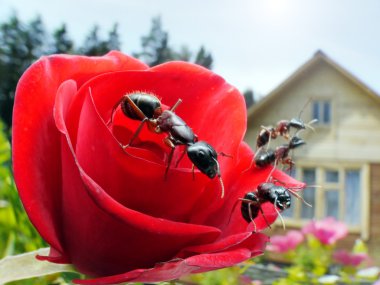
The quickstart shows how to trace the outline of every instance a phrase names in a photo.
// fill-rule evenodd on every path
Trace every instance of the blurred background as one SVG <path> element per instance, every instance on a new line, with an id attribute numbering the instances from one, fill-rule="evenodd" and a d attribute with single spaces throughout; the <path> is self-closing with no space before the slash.
<path id="1" fill-rule="evenodd" d="M 318 118 L 322 123 L 316 125 L 317 136 L 308 135 L 308 151 L 296 152 L 298 169 L 292 174 L 303 180 L 324 185 L 326 191 L 310 190 L 308 199 L 323 210 L 305 210 L 299 205 L 286 215 L 288 224 L 297 230 L 313 218 L 321 219 L 330 216 L 347 223 L 350 229 L 349 240 L 342 244 L 342 248 L 350 248 L 358 237 L 364 240 L 380 255 L 380 220 L 376 217 L 380 212 L 380 189 L 376 186 L 380 180 L 379 118 L 380 64 L 380 1 L 374 0 L 210 0 L 206 1 L 150 0 L 75 0 L 57 1 L 0 0 L 0 115 L 1 119 L 0 158 L 0 257 L 37 249 L 45 245 L 28 221 L 18 197 L 12 178 L 10 148 L 13 100 L 17 81 L 26 68 L 42 55 L 61 53 L 92 55 L 102 55 L 111 50 L 119 50 L 136 57 L 152 66 L 171 60 L 183 60 L 193 62 L 213 70 L 239 89 L 245 98 L 248 110 L 248 130 L 246 139 L 254 148 L 256 134 L 261 125 L 275 124 L 279 119 L 296 117 L 311 96 L 313 101 L 304 109 L 304 121 Z M 45 284 L 70 281 L 71 275 L 62 275 L 49 279 L 29 280 L 19 284 Z M 343 199 L 348 195 L 359 198 L 360 206 L 354 206 L 356 199 Z M 343 146 L 343 151 L 337 155 L 336 150 Z M 367 153 L 360 152 L 366 147 Z"/>

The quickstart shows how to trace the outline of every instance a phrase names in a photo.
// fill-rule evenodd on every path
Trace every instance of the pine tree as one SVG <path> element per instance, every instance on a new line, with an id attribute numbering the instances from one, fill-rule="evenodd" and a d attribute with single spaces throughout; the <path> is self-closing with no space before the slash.
<path id="1" fill-rule="evenodd" d="M 169 37 L 167 32 L 162 29 L 161 17 L 156 17 L 152 19 L 152 26 L 150 31 L 148 35 L 141 38 L 142 48 L 142 52 L 133 54 L 134 56 L 140 59 L 150 66 L 154 66 L 174 59 L 174 53 L 168 45 Z"/>
<path id="2" fill-rule="evenodd" d="M 64 53 L 68 54 L 73 53 L 74 49 L 74 43 L 70 38 L 65 24 L 62 24 L 61 27 L 60 27 L 53 32 L 53 46 L 51 52 L 51 53 L 56 54 Z"/>
<path id="3" fill-rule="evenodd" d="M 121 45 L 120 38 L 118 30 L 118 25 L 119 24 L 115 23 L 112 29 L 109 33 L 107 44 L 107 49 L 110 50 L 119 50 L 121 49 Z"/>
<path id="4" fill-rule="evenodd" d="M 18 19 L 17 15 L 13 15 L 5 22 L 0 25 L 0 103 L 1 117 L 9 128 L 11 124 L 13 103 L 16 86 L 21 75 L 30 64 L 46 52 L 46 35 L 44 25 L 40 17 L 38 17 L 28 24 L 24 24 Z"/>
<path id="5" fill-rule="evenodd" d="M 83 46 L 80 50 L 80 54 L 81 53 L 88 56 L 93 56 L 102 55 L 106 54 L 109 50 L 107 46 L 107 42 L 100 39 L 98 34 L 99 32 L 99 26 L 95 25 L 92 29 L 89 34 L 86 38 Z"/>
<path id="6" fill-rule="evenodd" d="M 201 46 L 201 47 L 197 54 L 195 59 L 195 63 L 203 66 L 209 69 L 212 69 L 213 59 L 211 53 L 207 52 L 203 46 Z"/>

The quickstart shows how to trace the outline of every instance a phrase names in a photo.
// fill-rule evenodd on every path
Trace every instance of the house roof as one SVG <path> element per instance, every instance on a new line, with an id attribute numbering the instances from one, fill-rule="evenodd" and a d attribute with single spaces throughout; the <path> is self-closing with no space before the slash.
<path id="1" fill-rule="evenodd" d="M 337 63 L 320 50 L 318 50 L 311 59 L 310 59 L 300 67 L 284 81 L 262 99 L 258 102 L 249 108 L 247 114 L 249 119 L 254 113 L 263 108 L 269 103 L 282 93 L 282 91 L 292 84 L 298 80 L 305 74 L 316 66 L 322 62 L 326 63 L 347 78 L 353 83 L 363 90 L 366 94 L 374 99 L 380 103 L 380 97 L 379 95 L 351 73 Z"/>

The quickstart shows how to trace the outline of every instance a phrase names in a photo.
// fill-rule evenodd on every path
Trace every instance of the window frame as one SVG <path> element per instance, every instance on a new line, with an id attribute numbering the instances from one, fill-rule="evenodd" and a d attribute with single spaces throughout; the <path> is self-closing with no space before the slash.
<path id="1" fill-rule="evenodd" d="M 360 234 L 361 238 L 364 240 L 368 240 L 369 236 L 369 229 L 370 203 L 369 199 L 370 195 L 369 183 L 370 175 L 370 168 L 369 164 L 357 163 L 325 163 L 319 164 L 297 162 L 295 174 L 295 178 L 300 181 L 303 181 L 302 172 L 303 169 L 315 169 L 316 173 L 315 172 L 316 179 L 315 184 L 322 187 L 317 187 L 315 190 L 315 205 L 313 205 L 316 220 L 324 217 L 325 209 L 326 204 L 324 198 L 325 193 L 334 189 L 339 189 L 339 211 L 338 215 L 340 220 L 344 221 L 345 201 L 344 197 L 345 191 L 344 182 L 345 184 L 345 171 L 352 170 L 358 170 L 360 174 L 361 203 L 361 217 L 359 225 L 355 226 L 349 225 L 348 227 L 350 233 Z M 284 215 L 285 223 L 292 227 L 301 227 L 310 221 L 310 219 L 303 219 L 301 216 L 301 211 L 302 201 L 293 197 L 296 199 L 292 199 L 293 217 L 285 216 Z M 338 183 L 324 183 L 326 170 L 337 170 L 339 174 L 339 179 Z M 276 221 L 276 224 L 280 225 L 280 221 Z"/>
<path id="2" fill-rule="evenodd" d="M 311 107 L 311 115 L 312 119 L 318 119 L 318 120 L 315 124 L 316 126 L 321 127 L 327 127 L 332 125 L 333 121 L 333 112 L 334 114 L 333 107 L 334 107 L 331 98 L 326 98 L 322 97 L 320 98 L 316 98 L 312 100 Z M 325 115 L 325 111 L 324 107 L 327 102 L 329 106 L 329 121 L 326 123 L 324 119 Z M 318 104 L 318 109 L 319 107 L 318 114 L 318 118 L 314 116 L 314 108 L 315 104 Z"/>

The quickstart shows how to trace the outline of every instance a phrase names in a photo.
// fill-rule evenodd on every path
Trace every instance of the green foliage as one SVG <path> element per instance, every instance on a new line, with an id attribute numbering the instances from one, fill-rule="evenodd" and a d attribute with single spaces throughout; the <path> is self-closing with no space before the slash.
<path id="1" fill-rule="evenodd" d="M 118 24 L 114 24 L 113 29 L 109 32 L 109 36 L 107 40 L 104 40 L 99 37 L 99 30 L 100 30 L 99 26 L 95 25 L 90 32 L 85 41 L 83 45 L 79 50 L 79 53 L 89 56 L 98 56 L 103 55 L 107 53 L 112 50 L 120 50 L 120 43 L 118 29 Z"/>
<path id="2" fill-rule="evenodd" d="M 55 30 L 53 34 L 53 43 L 51 52 L 52 54 L 56 54 L 73 53 L 74 49 L 74 43 L 70 38 L 65 24 L 62 24 L 62 26 Z"/>
<path id="3" fill-rule="evenodd" d="M 43 55 L 60 53 L 73 54 L 82 54 L 92 56 L 105 54 L 111 50 L 121 50 L 121 42 L 117 22 L 110 30 L 106 39 L 102 38 L 99 34 L 100 28 L 96 25 L 92 28 L 81 46 L 77 47 L 71 38 L 65 24 L 55 29 L 51 35 L 47 33 L 42 19 L 38 16 L 31 21 L 26 23 L 21 21 L 15 13 L 7 20 L 0 23 L 0 102 L 1 118 L 9 129 L 11 125 L 13 104 L 16 86 L 19 79 L 25 70 L 36 60 Z M 192 61 L 207 68 L 212 68 L 213 59 L 210 53 L 202 46 L 194 56 L 187 46 L 182 46 L 178 52 L 169 46 L 169 37 L 168 33 L 162 29 L 161 19 L 159 17 L 152 19 L 152 27 L 150 33 L 146 36 L 142 37 L 142 51 L 134 54 L 150 66 L 156 65 L 171 60 L 175 60 Z"/>
<path id="4" fill-rule="evenodd" d="M 11 169 L 11 150 L 9 141 L 4 129 L 4 125 L 0 120 L 0 259 L 6 256 L 32 251 L 47 246 L 31 224 L 25 212 L 17 192 Z M 69 282 L 74 276 L 72 272 L 68 274 L 57 274 L 20 281 L 11 282 L 10 285 L 39 285 L 52 284 L 61 285 L 70 284 Z M 78 277 L 77 273 L 74 277 Z"/>
<path id="5" fill-rule="evenodd" d="M 0 101 L 1 117 L 5 122 L 7 126 L 10 126 L 11 122 L 12 109 L 16 85 L 21 75 L 24 71 L 35 59 L 39 57 L 47 51 L 45 43 L 45 36 L 46 36 L 41 18 L 37 17 L 29 23 L 22 23 L 16 15 L 12 15 L 8 21 L 0 24 Z"/>
<path id="6" fill-rule="evenodd" d="M 183 46 L 177 51 L 169 45 L 169 36 L 168 32 L 163 29 L 162 24 L 161 18 L 159 16 L 152 19 L 152 23 L 151 28 L 148 35 L 142 37 L 141 40 L 142 51 L 134 53 L 134 56 L 140 59 L 150 66 L 154 66 L 165 62 L 175 60 L 192 61 L 197 64 L 201 65 L 209 69 L 213 68 L 212 67 L 213 60 L 211 53 L 207 52 L 205 48 L 202 45 L 194 57 L 193 54 L 187 46 Z"/>
<path id="7" fill-rule="evenodd" d="M 44 246 L 46 246 L 33 227 L 30 223 L 21 203 L 15 186 L 11 170 L 11 158 L 10 145 L 4 132 L 0 132 L 0 202 L 0 239 L 5 242 L 0 243 L 0 257 L 34 250 Z M 3 124 L 1 124 L 1 128 L 3 131 Z"/>
<path id="8" fill-rule="evenodd" d="M 335 244 L 327 245 L 321 243 L 317 238 L 312 235 L 307 235 L 306 242 L 298 245 L 296 249 L 287 251 L 283 256 L 292 264 L 285 269 L 288 274 L 286 278 L 282 278 L 272 283 L 275 285 L 306 284 L 321 284 L 320 279 L 331 273 L 332 269 L 335 275 L 341 278 L 339 279 L 347 284 L 355 283 L 356 284 L 361 281 L 356 279 L 355 274 L 360 267 L 346 266 L 339 266 L 334 263 L 333 256 L 335 249 Z M 353 248 L 353 253 L 367 253 L 367 246 L 361 241 L 357 241 Z M 326 284 L 335 284 L 337 281 L 331 281 L 331 283 L 323 283 Z"/>
<path id="9" fill-rule="evenodd" d="M 240 284 L 239 279 L 240 281 L 241 270 L 239 267 L 235 266 L 215 271 L 213 271 L 200 274 L 196 274 L 192 275 L 189 277 L 191 281 L 197 283 L 195 284 L 204 285 L 238 285 Z"/>

